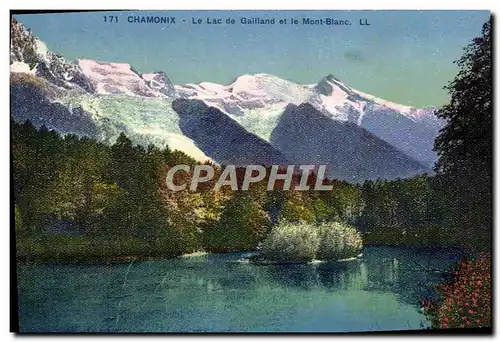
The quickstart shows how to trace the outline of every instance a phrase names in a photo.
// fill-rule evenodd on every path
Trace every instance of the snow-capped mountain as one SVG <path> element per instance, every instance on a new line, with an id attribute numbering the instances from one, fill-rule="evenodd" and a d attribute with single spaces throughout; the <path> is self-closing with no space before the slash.
<path id="1" fill-rule="evenodd" d="M 260 109 L 265 109 L 275 104 L 285 104 L 289 103 L 298 104 L 308 101 L 311 95 L 311 91 L 307 87 L 267 74 L 257 74 L 255 75 L 243 75 L 239 77 L 232 83 L 228 85 L 222 85 L 206 82 L 176 86 L 176 90 L 180 97 L 192 99 L 197 99 L 202 100 L 210 106 L 216 107 L 230 115 L 244 115 L 245 110 Z"/>
<path id="2" fill-rule="evenodd" d="M 327 115 L 331 115 L 334 119 L 353 122 L 369 131 L 425 165 L 429 166 L 433 164 L 436 158 L 433 148 L 434 140 L 443 123 L 434 114 L 436 108 L 432 107 L 426 108 L 417 108 L 396 104 L 359 91 L 349 87 L 333 76 L 329 75 L 318 82 L 312 89 L 319 95 L 320 110 Z"/>
<path id="3" fill-rule="evenodd" d="M 272 132 L 270 140 L 273 145 L 283 152 L 288 159 L 304 165 L 313 164 L 327 165 L 327 175 L 349 181 L 357 181 L 364 179 L 384 178 L 389 179 L 404 177 L 426 172 L 426 168 L 416 161 L 402 153 L 394 147 L 358 125 L 348 121 L 332 120 L 321 112 L 310 103 L 303 103 L 298 106 L 289 103 L 279 119 L 276 126 Z M 328 146 L 328 148 L 318 148 L 318 146 Z"/>
<path id="4" fill-rule="evenodd" d="M 268 142 L 247 131 L 243 127 L 216 108 L 209 106 L 200 100 L 177 99 L 172 102 L 173 109 L 177 112 L 180 118 L 179 126 L 183 133 L 195 142 L 198 146 L 215 160 L 222 164 L 231 164 L 239 166 L 252 165 L 285 165 L 293 163 L 284 156 L 283 152 L 276 148 Z"/>
<path id="5" fill-rule="evenodd" d="M 198 84 L 189 84 L 175 87 L 180 97 L 202 100 L 209 105 L 217 108 L 231 116 L 246 128 L 268 141 L 278 117 L 289 103 L 296 105 L 308 102 L 325 115 L 334 120 L 352 122 L 368 130 L 413 158 L 428 166 L 432 165 L 436 158 L 433 148 L 434 139 L 443 123 L 434 115 L 435 108 L 416 108 L 397 104 L 354 90 L 330 74 L 314 85 L 301 85 L 267 74 L 241 75 L 231 85 L 222 85 L 205 82 Z"/>
<path id="6" fill-rule="evenodd" d="M 196 146 L 194 142 L 183 134 L 178 125 L 179 118 L 171 106 L 172 98 L 175 94 L 174 87 L 164 72 L 140 75 L 127 63 L 104 63 L 82 60 L 71 62 L 47 49 L 45 44 L 36 37 L 20 23 L 13 19 L 11 23 L 11 116 L 18 121 L 29 120 L 37 126 L 45 126 L 65 134 L 70 133 L 93 138 L 112 144 L 121 132 L 125 132 L 135 143 L 145 145 L 152 143 L 162 146 L 167 144 L 170 148 L 180 150 L 201 162 L 212 159 Z"/>
<path id="7" fill-rule="evenodd" d="M 64 133 L 84 135 L 110 143 L 123 131 L 136 143 L 165 145 L 183 151 L 201 161 L 209 159 L 219 163 L 249 164 L 298 163 L 306 160 L 310 164 L 328 163 L 331 177 L 354 180 L 403 177 L 427 171 L 435 159 L 432 147 L 435 136 L 442 124 L 433 114 L 434 108 L 418 109 L 389 102 L 353 89 L 331 75 L 325 77 L 316 84 L 302 85 L 268 74 L 242 75 L 227 85 L 204 82 L 197 84 L 173 85 L 165 72 L 141 74 L 127 63 L 103 62 L 83 59 L 71 62 L 47 49 L 46 45 L 13 19 L 11 38 L 11 68 L 12 118 L 22 121 L 29 119 L 36 125 L 44 125 Z M 298 133 L 306 148 L 297 145 Z M 386 163 L 392 172 L 379 164 Z M 301 128 L 310 124 L 314 129 Z M 290 151 L 292 144 L 298 151 Z M 316 141 L 312 146 L 306 141 Z M 341 151 L 351 151 L 347 156 Z M 344 157 L 351 160 L 341 162 Z"/>
<path id="8" fill-rule="evenodd" d="M 160 72 L 142 75 L 138 73 L 128 63 L 116 63 L 100 62 L 92 60 L 77 60 L 76 64 L 92 85 L 95 94 L 123 94 L 131 96 L 154 97 L 171 96 L 175 96 L 175 90 L 170 80 L 164 72 Z"/>
<path id="9" fill-rule="evenodd" d="M 92 93 L 93 88 L 76 64 L 66 61 L 64 57 L 53 52 L 48 49 L 44 42 L 35 37 L 30 30 L 26 30 L 22 24 L 18 23 L 13 19 L 11 23 L 11 47 L 10 51 L 11 67 L 11 72 L 26 72 L 44 78 L 53 84 L 68 89 L 78 88 Z"/>

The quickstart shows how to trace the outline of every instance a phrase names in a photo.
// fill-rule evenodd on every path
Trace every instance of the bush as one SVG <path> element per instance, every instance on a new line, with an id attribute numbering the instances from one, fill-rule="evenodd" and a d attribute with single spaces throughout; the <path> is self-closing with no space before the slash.
<path id="1" fill-rule="evenodd" d="M 263 242 L 262 247 L 262 253 L 265 259 L 272 261 L 292 262 L 293 261 L 310 261 L 314 259 L 318 246 L 319 241 L 316 227 L 310 224 L 300 223 L 292 223 L 282 222 L 273 228 L 271 232 Z"/>
<path id="2" fill-rule="evenodd" d="M 453 277 L 449 282 L 445 283 L 438 287 L 441 298 L 438 302 L 426 300 L 422 300 L 421 304 L 427 317 L 431 320 L 433 328 L 443 329 L 450 328 L 474 328 L 491 327 L 492 319 L 492 313 L 491 308 L 492 302 L 491 289 L 491 257 L 488 255 L 480 255 L 476 260 L 462 260 L 453 272 Z"/>
<path id="3" fill-rule="evenodd" d="M 360 234 L 354 227 L 344 224 L 336 222 L 322 223 L 318 228 L 319 242 L 316 258 L 322 260 L 335 260 L 357 256 L 361 252 L 362 246 L 362 239 Z"/>

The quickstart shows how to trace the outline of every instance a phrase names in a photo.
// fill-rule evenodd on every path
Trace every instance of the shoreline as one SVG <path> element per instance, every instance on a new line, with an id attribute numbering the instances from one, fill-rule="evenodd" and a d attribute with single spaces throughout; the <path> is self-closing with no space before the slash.
<path id="1" fill-rule="evenodd" d="M 168 255 L 148 256 L 130 256 L 130 255 L 111 257 L 93 257 L 71 258 L 48 258 L 32 257 L 34 258 L 16 256 L 16 262 L 33 263 L 55 263 L 74 264 L 97 263 L 125 263 L 139 261 L 173 260 L 207 255 L 212 253 L 198 251 L 200 252 L 195 252 L 183 254 L 175 256 Z"/>
<path id="2" fill-rule="evenodd" d="M 156 255 L 152 256 L 142 255 L 107 256 L 86 256 L 62 258 L 46 257 L 33 255 L 29 256 L 15 256 L 16 262 L 39 263 L 71 263 L 75 264 L 94 263 L 120 263 L 140 261 L 171 260 L 202 256 L 213 254 L 240 253 L 251 252 L 255 252 L 257 251 L 241 250 L 243 251 L 221 252 L 215 253 L 201 251 L 193 252 L 177 255 Z M 368 243 L 364 243 L 364 247 L 384 247 L 395 248 L 428 249 L 450 249 L 464 251 L 458 246 L 421 245 L 400 244 Z M 315 262 L 316 263 L 324 262 L 320 260 Z"/>
<path id="3" fill-rule="evenodd" d="M 274 261 L 262 259 L 260 260 L 253 260 L 250 258 L 240 258 L 235 262 L 242 263 L 247 263 L 251 264 L 264 266 L 277 265 L 295 265 L 306 264 L 311 265 L 331 263 L 342 263 L 360 260 L 363 258 L 363 253 L 361 253 L 356 256 L 335 260 L 326 260 L 314 259 L 310 261 Z"/>

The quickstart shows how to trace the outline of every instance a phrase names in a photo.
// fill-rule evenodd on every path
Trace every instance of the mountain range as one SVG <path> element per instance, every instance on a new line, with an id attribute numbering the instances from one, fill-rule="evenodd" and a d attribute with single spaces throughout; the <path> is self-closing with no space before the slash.
<path id="1" fill-rule="evenodd" d="M 209 160 L 221 164 L 245 165 L 250 164 L 297 164 L 327 165 L 328 177 L 357 182 L 367 179 L 408 177 L 430 171 L 437 155 L 432 151 L 434 140 L 443 122 L 434 115 L 436 108 L 417 108 L 396 104 L 353 89 L 332 75 L 327 75 L 315 84 L 302 85 L 268 74 L 242 75 L 227 85 L 204 82 L 196 84 L 174 85 L 164 71 L 140 74 L 130 64 L 80 59 L 72 62 L 53 52 L 29 30 L 13 19 L 11 29 L 10 69 L 11 73 L 11 117 L 17 121 L 29 120 L 37 126 L 43 125 L 64 134 L 70 133 L 93 138 L 106 143 L 113 143 L 122 131 L 135 143 L 165 145 L 184 152 L 199 161 Z"/>

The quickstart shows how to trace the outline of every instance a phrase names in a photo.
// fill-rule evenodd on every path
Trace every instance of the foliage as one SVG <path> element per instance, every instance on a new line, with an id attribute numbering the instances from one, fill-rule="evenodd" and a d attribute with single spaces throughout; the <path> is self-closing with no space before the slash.
<path id="1" fill-rule="evenodd" d="M 153 245 L 142 239 L 129 236 L 120 235 L 114 236 L 90 235 L 80 236 L 58 235 L 51 236 L 43 235 L 38 236 L 27 236 L 17 240 L 17 258 L 24 260 L 66 260 L 77 261 L 100 260 L 119 260 L 131 258 L 139 256 L 144 257 L 152 257 L 156 256 L 165 257 L 173 257 L 179 254 L 173 249 L 170 250 Z"/>
<path id="2" fill-rule="evenodd" d="M 189 191 L 171 192 L 164 183 L 167 170 L 177 164 L 196 165 L 194 160 L 181 152 L 153 146 L 135 146 L 123 132 L 112 146 L 72 135 L 63 136 L 42 126 L 38 130 L 28 122 L 24 124 L 12 123 L 12 170 L 14 185 L 16 236 L 20 242 L 64 239 L 43 232 L 49 227 L 60 224 L 74 227 L 84 241 L 105 241 L 111 237 L 124 241 L 142 241 L 134 251 L 140 255 L 162 252 L 166 255 L 175 255 L 203 248 L 210 251 L 233 251 L 253 248 L 266 237 L 272 223 L 287 221 L 278 225 L 266 240 L 269 256 L 279 259 L 284 255 L 278 255 L 280 244 L 303 259 L 310 259 L 315 237 L 323 241 L 319 253 L 325 257 L 351 254 L 342 245 L 358 246 L 359 236 L 348 229 L 342 233 L 342 239 L 335 233 L 342 223 L 356 226 L 362 232 L 365 243 L 426 245 L 431 244 L 469 245 L 473 248 L 489 248 L 491 227 L 491 143 L 492 139 L 491 68 L 491 23 L 487 22 L 483 30 L 483 36 L 474 40 L 458 63 L 460 71 L 457 77 L 448 87 L 453 101 L 438 112 L 438 116 L 448 121 L 435 143 L 439 158 L 435 176 L 422 175 L 407 179 L 367 181 L 361 185 L 331 180 L 323 180 L 333 186 L 334 191 L 265 191 L 266 180 L 252 185 L 247 192 L 231 192 L 226 187 L 214 192 L 212 182 L 204 183 L 196 194 Z M 33 244 L 34 251 L 41 248 L 51 255 L 50 243 Z M 189 182 L 191 176 L 183 174 L 180 181 Z M 311 174 L 307 184 L 314 184 L 316 175 Z M 81 243 L 91 253 L 93 244 Z M 215 166 L 215 180 L 222 170 Z M 301 233 L 306 239 L 300 242 Z"/>
<path id="3" fill-rule="evenodd" d="M 212 183 L 203 184 L 197 192 L 186 191 L 174 192 L 166 187 L 166 172 L 173 166 L 179 164 L 195 165 L 195 161 L 183 153 L 165 148 L 134 146 L 129 138 L 122 133 L 111 146 L 88 139 L 70 135 L 63 136 L 44 127 L 37 129 L 30 123 L 19 124 L 12 122 L 12 142 L 16 237 L 24 258 L 80 258 L 112 255 L 117 258 L 118 248 L 111 253 L 97 253 L 96 248 L 102 242 L 106 246 L 116 246 L 110 240 L 124 241 L 123 255 L 133 251 L 138 256 L 164 255 L 169 256 L 192 252 L 201 249 L 223 252 L 255 248 L 267 233 L 270 227 L 269 217 L 264 207 L 266 193 L 259 184 L 247 192 L 234 192 L 223 189 L 214 192 Z M 192 175 L 185 175 L 181 182 L 189 182 Z M 58 240 L 65 240 L 67 244 L 57 244 Z M 217 174 L 221 170 L 215 165 Z M 108 247 L 100 247 L 104 251 Z"/>
<path id="4" fill-rule="evenodd" d="M 450 225 L 460 226 L 478 239 L 475 249 L 481 247 L 488 249 L 490 245 L 492 222 L 492 154 L 493 134 L 492 73 L 491 67 L 492 53 L 491 26 L 491 18 L 483 26 L 482 35 L 476 38 L 465 48 L 463 56 L 456 62 L 460 70 L 456 78 L 445 88 L 450 92 L 451 98 L 450 103 L 439 110 L 437 116 L 447 121 L 435 142 L 435 148 L 439 157 L 436 167 L 436 171 L 445 185 L 446 196 L 449 200 L 448 212 Z"/>
<path id="5" fill-rule="evenodd" d="M 426 314 L 430 319 L 434 328 L 464 328 L 491 327 L 492 321 L 492 313 L 491 308 L 492 302 L 491 271 L 491 256 L 483 254 L 472 260 L 461 260 L 453 273 L 453 277 L 450 281 L 439 286 L 438 290 L 441 295 L 442 299 L 438 302 L 426 300 L 422 301 L 422 306 Z"/>
<path id="6" fill-rule="evenodd" d="M 428 225 L 424 225 L 417 229 L 397 228 L 389 226 L 382 226 L 369 233 L 364 234 L 363 239 L 365 245 L 380 245 L 407 246 L 434 247 L 462 247 L 465 242 L 460 229 L 440 226 Z"/>
<path id="7" fill-rule="evenodd" d="M 365 243 L 408 245 L 479 243 L 466 230 L 451 224 L 447 213 L 449 204 L 445 184 L 441 177 L 419 176 L 404 180 L 382 181 L 367 181 L 361 186 L 337 181 L 329 181 L 334 187 L 334 191 L 266 191 L 266 180 L 252 185 L 249 191 L 231 191 L 228 186 L 214 192 L 213 181 L 201 184 L 197 192 L 186 190 L 174 192 L 167 188 L 164 179 L 169 168 L 178 164 L 195 165 L 195 161 L 183 153 L 165 148 L 134 146 L 123 133 L 112 146 L 72 135 L 62 136 L 43 127 L 36 129 L 29 123 L 19 124 L 12 122 L 12 172 L 13 176 L 17 235 L 26 234 L 34 238 L 44 235 L 44 230 L 58 224 L 70 225 L 89 238 L 136 238 L 145 242 L 141 255 L 149 255 L 152 250 L 164 250 L 165 255 L 187 253 L 202 249 L 221 252 L 253 249 L 266 237 L 272 224 L 281 221 L 314 224 L 341 222 L 356 226 L 362 233 Z M 190 182 L 191 174 L 179 173 L 176 182 Z M 216 180 L 222 169 L 215 165 Z"/>
<path id="8" fill-rule="evenodd" d="M 281 214 L 281 219 L 285 220 L 289 222 L 307 222 L 311 223 L 315 221 L 315 217 L 312 205 L 312 201 L 308 201 L 308 198 L 300 191 L 284 191 L 284 199 L 283 206 Z"/>
<path id="9" fill-rule="evenodd" d="M 267 236 L 262 245 L 262 254 L 267 260 L 285 262 L 306 261 L 310 261 L 314 259 L 317 251 L 319 240 L 317 229 L 312 224 L 302 223 L 290 223 L 282 221 L 272 229 L 271 233 Z"/>
<path id="10" fill-rule="evenodd" d="M 360 234 L 354 227 L 344 224 L 336 222 L 323 223 L 316 225 L 304 222 L 292 223 L 285 221 L 281 221 L 277 226 L 273 227 L 271 232 L 263 242 L 262 247 L 262 253 L 265 259 L 273 261 L 289 262 L 292 261 L 310 261 L 314 259 L 327 260 L 336 260 L 350 257 L 354 257 L 359 254 L 362 248 L 362 240 Z"/>
<path id="11" fill-rule="evenodd" d="M 249 195 L 244 192 L 236 192 L 226 203 L 220 218 L 211 228 L 207 227 L 204 232 L 204 245 L 205 249 L 216 252 L 222 252 L 248 250 L 254 249 L 266 234 L 271 224 L 267 214 Z"/>
<path id="12" fill-rule="evenodd" d="M 322 260 L 335 260 L 357 256 L 361 252 L 362 246 L 362 241 L 361 236 L 355 227 L 337 222 L 330 222 L 324 223 L 318 226 L 319 242 L 316 258 Z"/>
<path id="13" fill-rule="evenodd" d="M 93 246 L 104 244 L 98 248 L 103 250 L 102 257 L 109 255 L 104 251 L 110 246 L 116 246 L 111 255 L 119 254 L 118 249 L 122 244 L 114 245 L 114 241 L 124 241 L 122 254 L 126 255 L 129 250 L 142 256 L 161 254 L 169 256 L 193 251 L 201 246 L 195 235 L 189 220 L 197 208 L 189 207 L 178 197 L 173 207 L 162 194 L 160 184 L 164 181 L 158 179 L 162 165 L 180 160 L 188 164 L 195 164 L 193 160 L 169 149 L 160 150 L 154 147 L 134 146 L 123 133 L 111 147 L 92 140 L 71 135 L 62 136 L 43 127 L 37 130 L 28 122 L 22 124 L 12 123 L 12 144 L 15 211 L 15 221 L 18 228 L 18 244 L 25 256 L 29 257 L 28 243 L 33 247 L 33 254 L 40 258 L 62 256 L 74 259 L 78 255 L 69 251 L 72 247 L 84 257 L 97 256 Z M 68 245 L 56 244 L 60 239 L 68 240 Z M 62 231 L 50 232 L 55 226 L 62 227 Z M 182 208 L 186 216 L 172 208 Z M 80 241 L 77 245 L 69 241 Z M 66 252 L 56 253 L 57 250 Z"/>
<path id="14" fill-rule="evenodd" d="M 23 233 L 22 232 L 23 229 L 22 218 L 19 207 L 16 204 L 14 207 L 14 220 L 15 230 L 17 234 Z"/>

